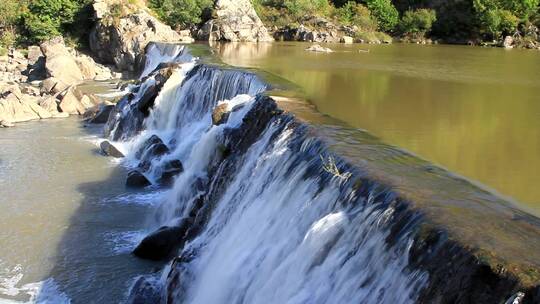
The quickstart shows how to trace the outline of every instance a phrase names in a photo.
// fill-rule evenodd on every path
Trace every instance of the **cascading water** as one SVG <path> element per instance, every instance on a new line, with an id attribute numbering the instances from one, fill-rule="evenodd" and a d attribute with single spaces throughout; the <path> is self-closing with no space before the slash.
<path id="1" fill-rule="evenodd" d="M 155 43 L 150 43 L 147 47 L 145 53 L 145 58 L 144 69 L 140 76 L 140 80 L 152 73 L 160 64 L 165 63 L 184 62 L 188 62 L 193 59 L 191 55 L 187 52 L 184 45 L 177 44 Z"/>
<path id="2" fill-rule="evenodd" d="M 193 303 L 416 303 L 430 279 L 428 272 L 412 266 L 410 262 L 419 217 L 407 209 L 406 204 L 387 188 L 363 178 L 349 165 L 335 158 L 310 130 L 292 116 L 279 110 L 273 100 L 261 94 L 267 87 L 255 74 L 199 64 L 193 59 L 174 68 L 165 82 L 158 78 L 164 73 L 154 70 L 164 58 L 148 56 L 144 82 L 119 104 L 109 119 L 106 130 L 112 140 L 119 140 L 129 165 L 143 174 L 154 184 L 159 184 L 173 161 L 181 163 L 171 188 L 163 194 L 155 215 L 155 226 L 180 227 L 182 241 L 174 247 L 175 260 L 164 269 L 159 281 L 153 277 L 143 278 L 131 289 L 131 302 Z M 220 108 L 226 114 L 224 121 L 218 122 L 214 116 Z M 148 51 L 171 59 L 156 47 Z"/>

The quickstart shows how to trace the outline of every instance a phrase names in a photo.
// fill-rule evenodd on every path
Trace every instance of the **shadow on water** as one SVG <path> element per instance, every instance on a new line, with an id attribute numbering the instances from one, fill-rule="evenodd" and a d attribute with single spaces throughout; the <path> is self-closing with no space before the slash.
<path id="1" fill-rule="evenodd" d="M 83 198 L 79 206 L 73 214 L 58 245 L 51 270 L 47 278 L 52 278 L 59 285 L 59 289 L 69 297 L 72 303 L 118 303 L 123 301 L 134 278 L 139 275 L 158 271 L 163 267 L 162 263 L 150 262 L 139 259 L 132 255 L 131 251 L 144 234 L 156 198 L 141 199 L 141 195 L 152 193 L 151 189 L 136 191 L 125 188 L 126 169 L 116 164 L 107 178 L 81 184 L 77 187 L 77 191 L 82 194 Z M 100 135 L 102 126 L 83 127 L 82 122 L 80 128 L 89 135 Z M 93 157 L 102 157 L 106 162 L 111 161 L 100 154 L 97 148 L 92 149 L 89 144 L 89 153 Z M 38 298 L 47 298 L 46 294 L 40 294 Z"/>

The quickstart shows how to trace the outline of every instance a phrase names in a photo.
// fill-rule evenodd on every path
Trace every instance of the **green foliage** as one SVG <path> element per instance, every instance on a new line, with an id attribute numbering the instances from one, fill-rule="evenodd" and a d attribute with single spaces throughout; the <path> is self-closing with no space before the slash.
<path id="1" fill-rule="evenodd" d="M 538 10 L 539 0 L 473 0 L 473 6 L 480 28 L 480 33 L 494 38 L 498 38 L 502 35 L 514 34 L 520 22 L 524 22 L 529 20 L 529 18 L 533 18 L 535 14 Z"/>
<path id="2" fill-rule="evenodd" d="M 376 19 L 380 30 L 388 32 L 391 32 L 399 22 L 399 14 L 397 10 L 390 0 L 367 0 L 366 2 L 368 7 L 372 14 Z"/>
<path id="3" fill-rule="evenodd" d="M 0 53 L 6 53 L 8 48 L 14 45 L 16 38 L 15 34 L 16 26 L 19 20 L 21 3 L 20 1 L 12 0 L 5 0 L 0 7 Z"/>
<path id="4" fill-rule="evenodd" d="M 24 27 L 28 34 L 28 40 L 32 43 L 36 43 L 61 34 L 63 31 L 64 27 L 71 23 L 75 20 L 75 16 L 80 7 L 80 3 L 78 1 L 70 0 L 31 0 L 28 5 L 28 10 L 24 15 Z"/>
<path id="5" fill-rule="evenodd" d="M 335 10 L 335 17 L 342 23 L 346 25 L 357 26 L 364 31 L 375 31 L 377 27 L 377 22 L 372 18 L 371 13 L 367 7 L 361 4 L 358 4 L 352 1 L 350 1 Z"/>
<path id="6" fill-rule="evenodd" d="M 174 28 L 178 29 L 191 27 L 191 26 L 200 24 L 208 19 L 213 5 L 213 0 L 149 0 L 148 5 L 158 14 L 159 18 Z"/>
<path id="7" fill-rule="evenodd" d="M 437 20 L 435 11 L 431 9 L 418 9 L 416 10 L 409 10 L 405 12 L 401 20 L 400 27 L 401 31 L 404 35 L 408 35 L 418 37 L 422 37 L 431 30 L 433 23 Z"/>
<path id="8" fill-rule="evenodd" d="M 328 0 L 284 0 L 283 3 L 284 7 L 293 15 L 297 17 L 308 15 L 321 15 L 323 16 L 329 14 L 332 8 Z"/>

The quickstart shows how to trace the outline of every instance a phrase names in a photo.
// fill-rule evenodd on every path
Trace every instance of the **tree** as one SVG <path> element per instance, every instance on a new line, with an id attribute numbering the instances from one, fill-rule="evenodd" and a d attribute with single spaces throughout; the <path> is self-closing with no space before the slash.
<path id="1" fill-rule="evenodd" d="M 367 0 L 366 2 L 368 7 L 372 14 L 377 20 L 378 25 L 380 30 L 390 32 L 395 28 L 399 21 L 399 13 L 390 0 Z"/>
<path id="2" fill-rule="evenodd" d="M 377 26 L 377 22 L 372 18 L 371 13 L 368 8 L 361 4 L 351 1 L 349 1 L 344 5 L 336 9 L 335 15 L 340 22 L 347 25 L 353 25 L 358 26 L 361 30 L 368 31 L 372 31 L 376 30 Z"/>
<path id="3" fill-rule="evenodd" d="M 28 5 L 28 11 L 23 15 L 24 21 L 24 27 L 27 32 L 29 42 L 34 43 L 38 43 L 54 36 L 61 35 L 64 31 L 64 27 L 72 23 L 77 13 L 81 8 L 81 2 L 74 0 L 31 0 Z"/>
<path id="4" fill-rule="evenodd" d="M 297 17 L 302 16 L 307 14 L 312 15 L 325 15 L 329 13 L 331 9 L 331 6 L 328 0 L 285 0 L 283 3 L 285 7 L 289 10 L 290 13 Z"/>
<path id="5" fill-rule="evenodd" d="M 204 21 L 205 17 L 212 8 L 213 6 L 213 0 L 149 0 L 149 7 L 156 11 L 159 17 L 165 22 L 174 28 L 187 28 L 199 24 Z"/>
<path id="6" fill-rule="evenodd" d="M 405 12 L 403 16 L 400 24 L 400 28 L 403 34 L 416 36 L 423 37 L 426 33 L 430 31 L 433 24 L 436 20 L 436 14 L 434 10 L 428 9 L 419 9 L 415 10 L 409 10 Z"/>

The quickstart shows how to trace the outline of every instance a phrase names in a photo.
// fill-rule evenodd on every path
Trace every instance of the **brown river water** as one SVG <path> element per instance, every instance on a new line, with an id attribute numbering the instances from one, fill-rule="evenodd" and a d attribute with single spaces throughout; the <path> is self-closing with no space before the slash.
<path id="1" fill-rule="evenodd" d="M 297 85 L 304 96 L 321 112 L 343 121 L 353 127 L 367 130 L 385 142 L 413 153 L 520 204 L 525 209 L 540 216 L 540 111 L 540 53 L 536 51 L 439 45 L 427 46 L 402 44 L 386 45 L 328 45 L 336 52 L 328 54 L 304 51 L 311 44 L 282 42 L 270 44 L 223 44 L 214 46 L 216 52 L 225 63 L 236 66 L 262 69 Z"/>
<path id="2" fill-rule="evenodd" d="M 308 44 L 298 43 L 277 43 L 273 44 L 226 44 L 215 49 L 224 62 L 236 66 L 262 69 L 293 83 L 318 110 L 355 128 L 364 129 L 390 144 L 402 148 L 513 199 L 536 215 L 540 214 L 540 112 L 540 52 L 447 46 L 389 45 L 376 46 L 356 45 L 330 45 L 337 51 L 329 55 L 304 52 Z M 34 301 L 52 303 L 116 303 L 124 300 L 129 286 L 138 275 L 159 270 L 164 265 L 142 261 L 130 254 L 130 250 L 148 231 L 148 220 L 160 191 L 129 191 L 124 186 L 126 170 L 112 159 L 101 156 L 96 150 L 102 126 L 85 128 L 77 118 L 61 120 L 45 120 L 18 124 L 15 128 L 0 130 L 0 303 L 25 303 Z"/>
<path id="3" fill-rule="evenodd" d="M 102 125 L 85 128 L 78 118 L 22 122 L 12 129 L 0 129 L 0 303 L 117 303 L 124 299 L 132 280 L 138 275 L 152 270 L 156 265 L 135 258 L 130 252 L 134 245 L 144 236 L 148 214 L 153 208 L 148 194 L 130 191 L 125 188 L 125 170 L 113 160 L 100 155 L 96 144 L 101 133 Z"/>

